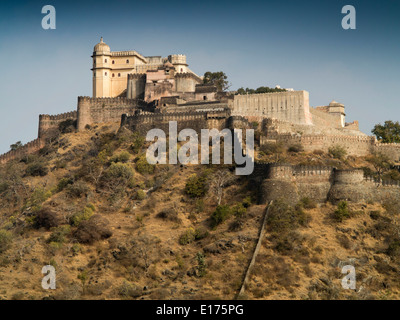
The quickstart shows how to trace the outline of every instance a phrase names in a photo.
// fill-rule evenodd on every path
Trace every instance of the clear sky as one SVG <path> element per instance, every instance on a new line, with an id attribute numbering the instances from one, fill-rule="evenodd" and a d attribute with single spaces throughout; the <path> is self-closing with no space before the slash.
<path id="1" fill-rule="evenodd" d="M 0 1 L 0 59 L 1 63 L 0 90 L 0 153 L 6 152 L 11 144 L 19 140 L 25 143 L 37 137 L 39 114 L 55 114 L 75 110 L 78 96 L 90 96 L 92 92 L 91 56 L 94 46 L 102 36 L 112 50 L 135 50 L 146 56 L 155 55 L 186 54 L 190 68 L 200 76 L 207 71 L 225 71 L 232 85 L 231 89 L 242 87 L 279 86 L 310 91 L 310 106 L 326 105 L 333 99 L 346 105 L 347 121 L 359 120 L 362 131 L 369 134 L 374 124 L 389 120 L 400 120 L 400 0 L 367 1 L 315 0 L 211 1 L 205 0 L 131 1 L 114 0 L 110 1 L 17 1 Z M 356 30 L 345 30 L 341 28 L 342 6 L 352 4 L 356 9 Z M 56 8 L 56 30 L 43 30 L 41 8 L 48 3 Z"/>

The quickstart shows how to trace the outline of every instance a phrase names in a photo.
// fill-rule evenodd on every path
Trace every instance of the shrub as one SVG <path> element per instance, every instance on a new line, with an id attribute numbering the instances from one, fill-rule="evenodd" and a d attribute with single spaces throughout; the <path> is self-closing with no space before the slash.
<path id="1" fill-rule="evenodd" d="M 97 215 L 93 215 L 90 219 L 86 221 L 82 221 L 73 235 L 78 242 L 87 244 L 91 244 L 102 239 L 108 238 L 112 236 L 112 231 L 108 228 L 108 223 L 109 222 Z"/>
<path id="2" fill-rule="evenodd" d="M 347 201 L 340 201 L 338 204 L 337 208 L 334 212 L 334 217 L 337 221 L 341 222 L 346 219 L 350 218 L 351 213 L 350 212 Z"/>
<path id="3" fill-rule="evenodd" d="M 64 243 L 66 240 L 66 238 L 71 231 L 71 229 L 69 225 L 65 225 L 54 228 L 53 227 L 53 231 L 49 238 L 47 242 L 50 243 Z"/>
<path id="4" fill-rule="evenodd" d="M 28 165 L 26 169 L 25 174 L 28 176 L 40 176 L 42 177 L 47 175 L 49 171 L 46 164 L 43 162 L 45 161 L 37 160 L 36 161 Z"/>
<path id="5" fill-rule="evenodd" d="M 150 174 L 154 173 L 155 167 L 155 165 L 148 163 L 148 162 L 145 155 L 143 155 L 139 157 L 136 162 L 136 169 L 139 173 L 144 174 Z"/>
<path id="6" fill-rule="evenodd" d="M 199 176 L 195 174 L 193 174 L 193 175 L 189 177 L 186 183 L 184 191 L 186 194 L 193 198 L 198 198 L 204 196 L 206 193 L 208 188 L 207 183 L 207 176 L 204 174 Z"/>
<path id="7" fill-rule="evenodd" d="M 301 206 L 297 206 L 293 207 L 289 205 L 289 204 L 282 200 L 276 200 L 269 209 L 267 220 L 267 223 L 271 231 L 279 233 L 282 232 L 295 229 L 299 226 L 306 226 L 310 220 L 310 216 L 305 213 Z"/>
<path id="8" fill-rule="evenodd" d="M 1 229 L 0 232 L 0 254 L 6 251 L 10 248 L 12 241 L 13 237 L 12 233 L 3 229 Z"/>
<path id="9" fill-rule="evenodd" d="M 243 218 L 246 214 L 247 210 L 243 203 L 240 203 L 233 206 L 232 211 L 236 218 L 240 219 Z"/>
<path id="10" fill-rule="evenodd" d="M 260 148 L 260 152 L 261 150 L 264 154 L 269 155 L 282 153 L 284 150 L 283 145 L 280 143 L 265 143 L 267 144 L 263 144 Z"/>
<path id="11" fill-rule="evenodd" d="M 209 233 L 206 229 L 202 228 L 196 228 L 195 231 L 195 240 L 201 240 L 207 237 L 208 237 Z"/>
<path id="12" fill-rule="evenodd" d="M 144 200 L 146 198 L 146 194 L 143 190 L 139 189 L 138 191 L 137 189 L 136 195 L 136 199 L 139 200 Z"/>
<path id="13" fill-rule="evenodd" d="M 47 191 L 44 189 L 40 188 L 36 188 L 26 203 L 23 209 L 30 208 L 32 212 L 36 212 L 40 210 L 42 206 L 42 203 L 52 196 L 52 195 L 51 191 Z"/>
<path id="14" fill-rule="evenodd" d="M 71 197 L 72 198 L 78 198 L 82 196 L 83 195 L 88 195 L 90 189 L 86 183 L 82 181 L 78 181 L 76 182 L 68 185 L 66 189 L 67 193 L 67 195 Z"/>
<path id="15" fill-rule="evenodd" d="M 205 257 L 204 254 L 200 253 L 197 253 L 196 257 L 198 264 L 197 268 L 198 272 L 198 276 L 201 277 L 205 276 L 206 274 L 206 270 L 207 266 L 205 261 Z"/>
<path id="16" fill-rule="evenodd" d="M 328 151 L 331 156 L 336 159 L 342 160 L 346 157 L 347 153 L 347 151 L 342 147 L 338 145 L 337 145 L 329 148 Z"/>
<path id="17" fill-rule="evenodd" d="M 126 151 L 124 151 L 119 154 L 114 156 L 110 159 L 110 162 L 114 162 L 116 163 L 120 162 L 125 163 L 129 161 L 131 157 L 130 153 Z"/>
<path id="18" fill-rule="evenodd" d="M 86 206 L 83 210 L 82 212 L 76 213 L 70 218 L 70 221 L 71 225 L 75 226 L 79 226 L 82 221 L 84 221 L 88 220 L 92 217 L 94 213 L 94 209 L 93 209 L 90 207 Z"/>
<path id="19" fill-rule="evenodd" d="M 47 229 L 49 229 L 54 227 L 58 227 L 60 223 L 60 219 L 56 213 L 50 209 L 48 208 L 44 208 L 40 210 L 39 210 L 35 218 L 35 224 L 36 228 L 39 228 L 43 227 Z"/>
<path id="20" fill-rule="evenodd" d="M 63 178 L 58 182 L 57 187 L 57 192 L 61 192 L 63 190 L 69 185 L 73 184 L 73 180 L 70 178 Z"/>
<path id="21" fill-rule="evenodd" d="M 190 228 L 182 234 L 179 239 L 179 244 L 184 245 L 188 244 L 194 241 L 195 239 L 195 230 L 192 228 Z"/>
<path id="22" fill-rule="evenodd" d="M 319 155 L 320 156 L 324 154 L 325 152 L 323 150 L 317 149 L 313 151 L 314 156 L 315 155 Z"/>
<path id="23" fill-rule="evenodd" d="M 296 153 L 304 151 L 304 147 L 300 144 L 296 144 L 289 146 L 288 151 L 291 152 Z"/>
<path id="24" fill-rule="evenodd" d="M 144 144 L 145 140 L 145 138 L 138 133 L 134 133 L 132 139 L 133 137 L 133 145 L 132 143 L 131 148 L 136 154 L 139 153 Z"/>
<path id="25" fill-rule="evenodd" d="M 215 227 L 225 221 L 230 215 L 231 214 L 231 210 L 229 206 L 227 205 L 218 205 L 216 209 L 211 216 L 211 223 L 212 227 Z"/>
<path id="26" fill-rule="evenodd" d="M 242 204 L 246 209 L 250 207 L 252 202 L 251 198 L 249 195 L 248 197 L 244 198 L 242 202 Z"/>
<path id="27" fill-rule="evenodd" d="M 311 209 L 316 208 L 316 204 L 314 200 L 308 197 L 304 197 L 300 200 L 300 204 L 306 209 Z"/>
<path id="28" fill-rule="evenodd" d="M 134 173 L 132 169 L 128 164 L 116 163 L 112 163 L 111 165 L 106 171 L 103 176 L 103 183 L 107 183 L 112 185 L 115 186 L 127 186 L 134 175 Z"/>
<path id="29" fill-rule="evenodd" d="M 157 217 L 163 219 L 175 222 L 180 222 L 180 219 L 178 218 L 178 214 L 175 209 L 171 208 L 168 208 L 161 211 L 157 214 Z"/>
<path id="30" fill-rule="evenodd" d="M 140 288 L 138 288 L 134 285 L 125 281 L 124 281 L 122 285 L 118 288 L 118 294 L 121 296 L 126 297 L 137 298 L 141 296 L 142 294 L 142 292 Z"/>

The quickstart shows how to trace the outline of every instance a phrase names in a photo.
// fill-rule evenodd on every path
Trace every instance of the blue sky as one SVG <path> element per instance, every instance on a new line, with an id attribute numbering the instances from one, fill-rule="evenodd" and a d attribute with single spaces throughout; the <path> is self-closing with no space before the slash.
<path id="1" fill-rule="evenodd" d="M 400 79 L 400 4 L 398 0 L 368 1 L 315 0 L 305 1 L 292 0 L 282 1 L 174 1 L 118 1 L 17 1 L 0 2 L 0 56 L 2 74 L 0 78 L 0 153 L 6 152 L 11 144 L 19 140 L 24 143 L 37 138 L 38 114 L 55 114 L 75 110 L 78 96 L 90 96 L 92 92 L 91 57 L 94 46 L 102 36 L 112 50 L 135 50 L 144 55 L 186 54 L 190 68 L 200 76 L 207 71 L 224 71 L 232 84 L 231 89 L 242 87 L 274 86 L 278 84 L 282 86 L 310 92 L 311 106 L 325 105 L 334 99 L 346 105 L 347 121 L 359 120 L 362 131 L 369 134 L 374 124 L 389 120 L 400 120 L 399 101 Z M 357 30 L 343 30 L 341 26 L 342 17 L 341 8 L 349 3 L 356 8 Z M 49 3 L 57 10 L 57 30 L 43 30 L 41 8 Z"/>

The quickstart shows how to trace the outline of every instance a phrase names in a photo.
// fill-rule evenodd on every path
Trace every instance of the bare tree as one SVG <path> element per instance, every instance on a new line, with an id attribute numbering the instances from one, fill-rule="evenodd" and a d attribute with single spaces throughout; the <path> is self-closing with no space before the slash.
<path id="1" fill-rule="evenodd" d="M 210 185 L 210 189 L 211 195 L 216 197 L 217 201 L 217 204 L 220 205 L 224 195 L 224 189 L 232 183 L 237 178 L 227 170 L 221 169 L 223 170 L 218 170 L 213 176 L 211 179 Z"/>

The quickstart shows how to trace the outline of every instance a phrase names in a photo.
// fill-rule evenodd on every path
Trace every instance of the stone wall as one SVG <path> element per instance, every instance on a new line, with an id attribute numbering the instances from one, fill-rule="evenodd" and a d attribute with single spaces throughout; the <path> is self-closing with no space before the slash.
<path id="1" fill-rule="evenodd" d="M 362 169 L 340 170 L 330 167 L 294 166 L 287 164 L 278 164 L 256 163 L 253 175 L 255 177 L 259 176 L 262 178 L 260 200 L 262 204 L 279 198 L 283 198 L 293 205 L 297 203 L 302 197 L 308 197 L 319 203 L 323 203 L 328 200 L 334 203 L 343 200 L 357 202 L 370 201 L 381 202 L 392 199 L 397 199 L 400 195 L 400 183 L 397 181 L 390 181 L 380 182 L 369 177 L 364 177 Z"/>
<path id="2" fill-rule="evenodd" d="M 146 136 L 148 131 L 154 128 L 162 129 L 167 134 L 169 131 L 169 121 L 177 121 L 178 132 L 186 128 L 193 129 L 199 134 L 201 133 L 201 129 L 208 129 L 215 128 L 220 130 L 226 127 L 228 118 L 230 114 L 230 110 L 223 110 L 219 111 L 189 112 L 161 113 L 139 112 L 133 116 L 123 115 L 121 121 L 121 127 L 125 127 L 133 131 L 137 131 Z"/>
<path id="3" fill-rule="evenodd" d="M 57 131 L 60 123 L 67 120 L 77 120 L 77 111 L 71 111 L 73 112 L 62 113 L 64 114 L 53 115 L 49 115 L 45 114 L 39 115 L 39 123 L 38 136 L 39 138 L 43 138 L 46 136 L 51 135 L 51 132 L 56 131 Z"/>
<path id="4" fill-rule="evenodd" d="M 260 121 L 265 118 L 271 118 L 288 121 L 297 124 L 312 124 L 312 117 L 309 108 L 309 93 L 306 91 L 288 91 L 290 92 L 267 93 L 259 94 L 237 95 L 229 102 L 232 109 L 233 115 L 237 115 L 246 117 L 251 121 Z"/>
<path id="5" fill-rule="evenodd" d="M 311 152 L 315 150 L 321 150 L 328 153 L 329 148 L 333 146 L 340 146 L 346 149 L 348 155 L 363 156 L 370 154 L 374 147 L 376 141 L 374 137 L 364 136 L 355 136 L 333 135 L 305 135 L 297 134 L 299 135 L 287 134 L 278 134 L 272 135 L 272 134 L 266 137 L 262 136 L 261 139 L 261 146 L 269 141 L 274 140 L 288 144 L 301 144 L 304 148 L 305 151 Z"/>
<path id="6" fill-rule="evenodd" d="M 137 109 L 146 107 L 147 103 L 142 100 L 137 99 L 117 98 L 100 98 L 78 97 L 78 116 L 77 127 L 78 131 L 81 131 L 88 125 L 99 123 L 114 122 L 119 122 L 122 114 L 134 114 Z"/>
<path id="7" fill-rule="evenodd" d="M 42 139 L 38 138 L 34 140 L 13 151 L 10 151 L 2 155 L 0 155 L 0 164 L 4 164 L 8 162 L 9 161 L 20 158 L 26 155 L 36 152 L 45 146 L 45 141 Z"/>

